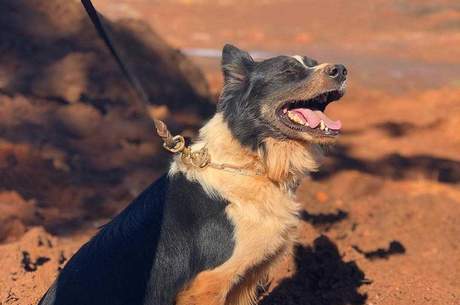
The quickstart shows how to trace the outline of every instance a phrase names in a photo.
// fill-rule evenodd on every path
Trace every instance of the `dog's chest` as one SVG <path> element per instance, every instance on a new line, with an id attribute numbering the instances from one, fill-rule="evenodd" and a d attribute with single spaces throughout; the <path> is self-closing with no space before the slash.
<path id="1" fill-rule="evenodd" d="M 299 204 L 292 200 L 288 195 L 277 189 L 266 189 L 257 191 L 256 202 L 234 199 L 226 209 L 227 214 L 235 226 L 235 242 L 236 246 L 234 255 L 238 256 L 240 251 L 250 263 L 254 264 L 276 255 L 291 245 L 296 235 L 296 230 L 299 220 L 298 216 Z"/>

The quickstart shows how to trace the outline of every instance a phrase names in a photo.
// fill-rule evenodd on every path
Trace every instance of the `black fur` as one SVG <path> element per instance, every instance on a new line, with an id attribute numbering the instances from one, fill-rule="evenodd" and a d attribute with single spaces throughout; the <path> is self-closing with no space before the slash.
<path id="1" fill-rule="evenodd" d="M 199 184 L 189 181 L 180 173 L 171 178 L 164 176 L 146 190 L 120 214 L 77 252 L 66 265 L 53 285 L 38 305 L 170 305 L 174 303 L 175 296 L 182 287 L 199 272 L 220 265 L 230 257 L 234 249 L 233 226 L 225 214 L 226 201 L 211 199 Z"/>

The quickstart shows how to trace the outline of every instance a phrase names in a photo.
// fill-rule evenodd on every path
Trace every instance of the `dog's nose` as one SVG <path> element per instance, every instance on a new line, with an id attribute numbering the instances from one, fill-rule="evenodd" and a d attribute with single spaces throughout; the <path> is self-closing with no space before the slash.
<path id="1" fill-rule="evenodd" d="M 330 65 L 325 68 L 325 71 L 328 76 L 332 78 L 337 79 L 341 81 L 345 80 L 348 72 L 345 66 L 341 64 L 337 64 L 333 65 Z"/>

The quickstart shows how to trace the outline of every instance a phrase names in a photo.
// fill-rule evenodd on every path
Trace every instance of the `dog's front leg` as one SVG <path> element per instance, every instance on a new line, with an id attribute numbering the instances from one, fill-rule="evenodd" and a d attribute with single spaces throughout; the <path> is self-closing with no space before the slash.
<path id="1" fill-rule="evenodd" d="M 225 273 L 217 269 L 214 270 L 201 272 L 189 284 L 183 291 L 179 293 L 176 299 L 176 305 L 225 305 L 226 296 L 233 283 L 234 278 L 232 274 Z"/>
<path id="2" fill-rule="evenodd" d="M 257 286 L 263 283 L 267 278 L 268 274 L 268 270 L 265 268 L 257 268 L 258 270 L 251 271 L 246 275 L 234 286 L 232 288 L 227 296 L 225 305 L 253 305 L 257 303 Z"/>

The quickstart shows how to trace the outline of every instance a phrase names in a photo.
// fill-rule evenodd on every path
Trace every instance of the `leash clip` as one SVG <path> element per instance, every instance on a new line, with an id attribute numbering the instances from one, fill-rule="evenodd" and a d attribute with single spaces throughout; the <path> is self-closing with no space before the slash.
<path id="1" fill-rule="evenodd" d="M 206 147 L 204 147 L 197 151 L 192 151 L 191 148 L 186 146 L 185 138 L 181 135 L 177 135 L 167 139 L 168 140 L 163 143 L 163 147 L 168 151 L 174 154 L 180 153 L 182 161 L 186 164 L 195 167 L 200 168 L 204 168 L 210 164 L 210 156 Z"/>
<path id="2" fill-rule="evenodd" d="M 174 143 L 174 146 L 168 145 L 169 144 L 165 141 L 163 144 L 163 147 L 167 150 L 172 153 L 176 153 L 183 152 L 186 147 L 185 144 L 185 139 L 184 137 L 180 135 L 177 135 L 173 137 L 172 138 L 170 142 L 170 143 Z"/>

